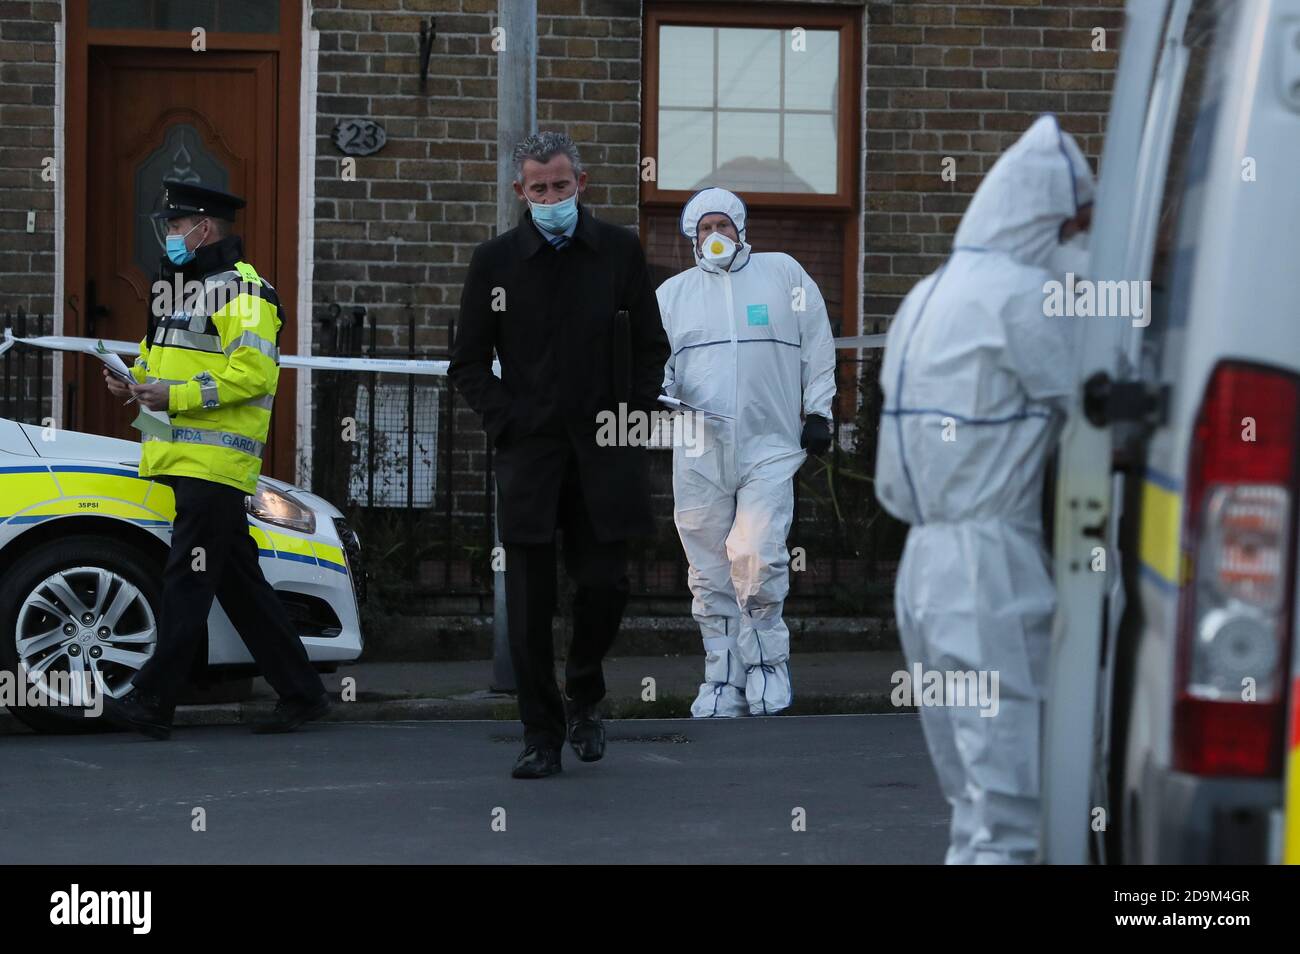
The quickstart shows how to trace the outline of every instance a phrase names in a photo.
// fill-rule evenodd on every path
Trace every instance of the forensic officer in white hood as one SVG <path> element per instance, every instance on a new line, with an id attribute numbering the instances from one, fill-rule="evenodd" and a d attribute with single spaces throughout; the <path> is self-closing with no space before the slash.
<path id="1" fill-rule="evenodd" d="M 920 663 L 925 672 L 996 672 L 999 680 L 997 709 L 953 704 L 920 707 L 923 729 L 942 789 L 953 810 L 947 863 L 1030 863 L 1037 857 L 1039 823 L 1039 734 L 1055 595 L 1042 536 L 1040 509 L 1045 463 L 1053 449 L 1074 384 L 1070 321 L 1045 315 L 1046 283 L 1061 280 L 1074 237 L 1089 227 L 1094 183 L 1090 167 L 1075 141 L 1048 115 L 1039 118 L 995 164 L 975 193 L 956 233 L 952 254 L 942 267 L 912 288 L 889 327 L 881 375 L 884 397 L 876 472 L 876 494 L 888 512 L 911 524 L 898 574 L 895 602 L 900 635 L 910 670 Z"/>
<path id="2" fill-rule="evenodd" d="M 732 419 L 696 417 L 700 429 L 693 441 L 675 440 L 673 463 L 674 518 L 688 560 L 693 613 L 701 629 L 706 654 L 705 680 L 691 709 L 695 718 L 774 714 L 790 706 L 789 631 L 781 616 L 789 585 L 787 539 L 793 515 L 793 477 L 808 453 L 823 454 L 831 444 L 831 404 L 835 389 L 833 340 L 825 304 L 817 285 L 793 258 L 781 252 L 755 253 L 746 242 L 746 209 L 739 196 L 718 187 L 696 192 L 683 209 L 679 228 L 692 245 L 696 266 L 666 281 L 656 293 L 671 352 L 664 379 L 665 394 Z"/>

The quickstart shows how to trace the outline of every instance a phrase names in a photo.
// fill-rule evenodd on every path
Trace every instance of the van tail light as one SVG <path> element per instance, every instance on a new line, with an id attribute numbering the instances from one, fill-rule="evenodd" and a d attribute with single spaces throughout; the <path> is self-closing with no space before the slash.
<path id="1" fill-rule="evenodd" d="M 1177 628 L 1177 675 L 1173 729 L 1173 764 L 1177 770 L 1197 775 L 1280 777 L 1285 746 L 1290 637 L 1295 607 L 1297 449 L 1300 445 L 1300 377 L 1274 369 L 1226 361 L 1213 371 L 1197 418 L 1189 460 L 1183 516 L 1181 584 Z"/>

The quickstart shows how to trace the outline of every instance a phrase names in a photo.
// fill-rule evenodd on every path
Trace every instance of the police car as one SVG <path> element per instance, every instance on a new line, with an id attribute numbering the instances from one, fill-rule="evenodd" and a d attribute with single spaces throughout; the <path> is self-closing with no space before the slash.
<path id="1" fill-rule="evenodd" d="M 49 689 L 38 705 L 12 705 L 12 714 L 37 731 L 77 731 L 94 724 L 58 689 L 86 676 L 98 677 L 108 695 L 122 696 L 156 646 L 162 570 L 170 542 L 175 500 L 169 487 L 138 475 L 139 443 L 28 425 L 0 418 L 0 670 Z M 311 660 L 324 670 L 359 657 L 363 646 L 357 599 L 359 543 L 338 510 L 321 498 L 283 482 L 262 477 L 247 504 L 249 531 L 259 546 L 262 570 L 288 609 Z M 220 605 L 214 603 L 209 619 L 205 665 L 212 674 L 240 672 L 252 660 Z"/>

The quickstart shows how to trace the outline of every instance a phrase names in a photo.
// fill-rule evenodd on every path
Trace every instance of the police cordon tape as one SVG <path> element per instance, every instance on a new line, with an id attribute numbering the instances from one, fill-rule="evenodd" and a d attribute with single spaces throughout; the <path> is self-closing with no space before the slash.
<path id="1" fill-rule="evenodd" d="M 449 361 L 443 361 L 374 358 L 352 358 L 321 356 L 280 355 L 279 364 L 283 367 L 329 370 L 402 373 L 415 375 L 446 376 Z M 5 339 L 0 345 L 0 355 L 17 343 L 48 350 L 87 353 L 101 340 L 67 336 L 47 336 L 16 338 L 6 328 Z M 102 340 L 105 349 L 118 354 L 133 357 L 139 354 L 138 343 L 114 340 Z"/>
<path id="2" fill-rule="evenodd" d="M 281 367 L 321 370 L 395 373 L 430 376 L 446 376 L 449 364 L 447 360 L 392 359 L 386 358 L 282 355 L 278 358 Z M 5 329 L 3 342 L 0 342 L 0 355 L 16 344 L 51 350 L 88 353 L 100 340 L 106 349 L 120 355 L 135 356 L 139 354 L 139 345 L 133 342 L 66 336 L 44 336 L 17 338 L 12 335 L 11 329 Z M 881 334 L 832 339 L 837 349 L 854 348 L 872 349 L 883 348 L 886 336 Z M 494 361 L 494 371 L 499 372 L 499 366 Z"/>

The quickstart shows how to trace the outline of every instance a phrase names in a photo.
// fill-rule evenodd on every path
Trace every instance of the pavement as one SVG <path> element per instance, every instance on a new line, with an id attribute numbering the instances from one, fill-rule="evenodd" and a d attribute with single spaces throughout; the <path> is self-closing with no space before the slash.
<path id="1" fill-rule="evenodd" d="M 166 743 L 124 733 L 69 736 L 10 735 L 0 739 L 0 763 L 17 770 L 0 773 L 0 864 L 185 863 L 939 863 L 946 845 L 947 809 L 935 781 L 916 714 L 741 719 L 610 721 L 608 753 L 600 763 L 580 764 L 566 748 L 563 775 L 539 781 L 514 781 L 508 774 L 521 742 L 519 727 L 495 722 L 397 722 L 314 725 L 284 736 L 257 736 L 240 727 L 200 727 L 176 732 Z"/>
<path id="2" fill-rule="evenodd" d="M 492 691 L 492 661 L 468 661 L 380 662 L 341 665 L 337 672 L 321 677 L 336 701 L 326 720 L 344 722 L 444 719 L 517 720 L 517 709 L 512 695 Z M 790 715 L 896 712 L 889 698 L 892 673 L 906 668 L 901 653 L 890 651 L 818 652 L 792 656 L 791 670 L 795 699 Z M 702 680 L 703 654 L 683 656 L 627 656 L 606 659 L 607 715 L 625 718 L 685 718 Z M 273 707 L 275 692 L 259 678 L 226 685 L 219 684 L 195 695 L 203 704 L 179 706 L 176 725 L 234 725 L 248 722 Z M 30 731 L 8 712 L 0 708 L 0 735 L 25 734 Z M 345 701 L 342 693 L 345 679 L 353 680 L 354 701 Z"/>

